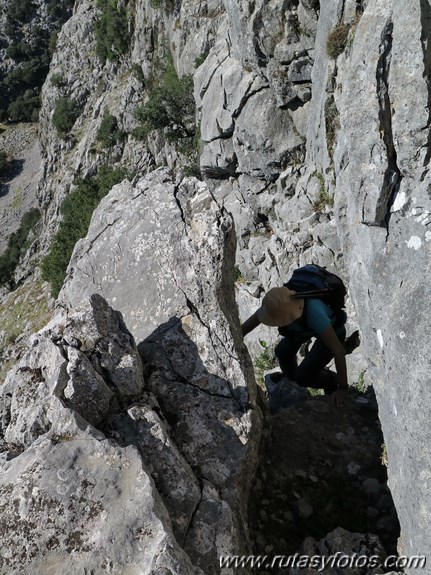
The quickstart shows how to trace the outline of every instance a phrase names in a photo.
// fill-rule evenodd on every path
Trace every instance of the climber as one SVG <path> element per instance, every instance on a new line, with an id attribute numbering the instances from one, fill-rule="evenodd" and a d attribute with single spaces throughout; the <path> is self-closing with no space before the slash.
<path id="1" fill-rule="evenodd" d="M 242 324 L 243 337 L 261 324 L 279 327 L 280 334 L 284 336 L 275 349 L 283 375 L 294 381 L 301 386 L 324 389 L 325 394 L 331 394 L 331 402 L 338 406 L 346 404 L 346 391 L 348 387 L 344 342 L 346 335 L 346 314 L 342 309 L 335 313 L 331 307 L 318 298 L 294 299 L 296 292 L 284 286 L 270 289 L 264 297 L 261 307 Z M 297 364 L 296 354 L 301 346 L 311 338 L 317 339 L 299 366 Z M 334 358 L 337 374 L 325 367 L 333 357 Z"/>

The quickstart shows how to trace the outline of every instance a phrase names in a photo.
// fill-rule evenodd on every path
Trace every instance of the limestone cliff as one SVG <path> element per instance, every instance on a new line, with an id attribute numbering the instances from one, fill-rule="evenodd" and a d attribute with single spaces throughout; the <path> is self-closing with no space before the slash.
<path id="1" fill-rule="evenodd" d="M 69 21 L 62 28 L 43 93 L 39 132 L 44 160 L 38 195 L 45 214 L 42 245 L 45 252 L 58 225 L 60 204 L 74 187 L 77 178 L 92 175 L 103 165 L 124 166 L 130 179 L 112 190 L 95 213 L 86 239 L 77 244 L 59 301 L 68 315 L 90 295 L 97 292 L 122 313 L 148 364 L 148 389 L 171 415 L 174 404 L 182 406 L 186 415 L 195 409 L 175 384 L 190 386 L 203 402 L 197 408 L 196 429 L 189 430 L 190 419 L 167 422 L 183 432 L 174 456 L 186 459 L 191 499 L 201 497 L 202 504 L 189 525 L 209 524 L 214 505 L 225 513 L 210 536 L 224 550 L 225 539 L 217 536 L 218 525 L 230 526 L 229 550 L 238 542 L 247 547 L 246 524 L 243 520 L 249 483 L 243 478 L 254 470 L 260 422 L 255 403 L 250 365 L 240 341 L 232 284 L 236 272 L 236 293 L 241 319 L 256 308 L 265 289 L 282 283 L 296 265 L 312 261 L 339 271 L 349 285 L 349 327 L 359 325 L 363 347 L 350 366 L 351 380 L 366 370 L 366 381 L 375 387 L 388 458 L 390 484 L 401 523 L 400 553 L 429 554 L 430 503 L 428 398 L 430 329 L 428 324 L 431 221 L 429 182 L 430 141 L 429 137 L 431 8 L 428 0 L 411 3 L 394 0 L 319 2 L 315 0 L 210 0 L 201 3 L 140 0 L 124 6 L 129 46 L 115 59 L 100 59 L 95 32 L 101 9 L 93 1 L 79 0 Z M 138 138 L 136 110 L 146 101 L 170 54 L 178 76 L 193 75 L 201 181 L 184 177 L 184 154 L 160 128 L 152 131 L 148 140 Z M 201 460 L 202 439 L 223 441 L 224 435 L 200 435 L 207 408 L 222 427 L 239 438 L 234 460 L 240 464 L 240 476 L 231 493 L 224 490 L 232 468 L 230 462 L 219 472 Z M 177 557 L 190 551 L 206 573 L 214 557 L 199 538 L 196 527 L 190 527 Z M 109 147 L 101 146 L 98 134 L 105 114 L 112 114 L 124 136 Z M 67 133 L 60 133 L 52 121 L 60 99 L 75 103 L 73 120 Z M 246 339 L 253 356 L 260 352 L 259 338 L 271 342 L 274 336 L 264 329 Z M 94 378 L 109 404 L 112 381 L 101 383 L 105 368 L 96 365 Z M 256 428 L 257 436 L 249 462 L 247 446 Z M 127 445 L 129 430 L 113 428 Z M 130 414 L 135 439 L 139 415 Z M 186 361 L 197 346 L 193 367 Z M 35 439 L 30 428 L 22 437 Z M 173 531 L 184 528 L 179 518 Z M 68 399 L 79 393 L 70 387 Z"/>
<path id="2" fill-rule="evenodd" d="M 98 573 L 218 573 L 220 555 L 251 552 L 247 518 L 248 499 L 258 462 L 262 417 L 251 364 L 240 338 L 233 292 L 233 230 L 231 218 L 215 204 L 204 183 L 190 180 L 176 187 L 164 169 L 135 184 L 119 184 L 100 207 L 104 230 L 95 218 L 92 231 L 102 242 L 87 242 L 77 266 L 92 294 L 86 298 L 77 274 L 68 284 L 77 286 L 69 295 L 69 310 L 59 309 L 54 321 L 32 339 L 31 347 L 1 386 L 2 486 L 2 571 L 10 573 L 57 573 L 58 564 L 72 575 L 91 569 Z M 101 290 L 88 279 L 86 267 L 94 256 L 110 277 Z M 110 300 L 130 303 L 124 314 L 139 343 L 139 350 L 121 315 L 110 307 L 97 291 L 103 291 Z M 115 252 L 128 244 L 131 249 L 116 260 Z M 105 244 L 107 260 L 92 250 Z M 19 538 L 25 541 L 19 554 L 13 551 Z M 171 216 L 166 229 L 157 215 Z M 127 300 L 115 290 L 131 288 Z M 16 519 L 14 506 L 23 504 L 23 511 Z M 121 209 L 121 215 L 114 216 L 115 206 Z M 127 203 L 132 211 L 125 217 Z M 142 278 L 132 270 L 144 272 Z M 146 236 L 152 229 L 153 239 Z"/>

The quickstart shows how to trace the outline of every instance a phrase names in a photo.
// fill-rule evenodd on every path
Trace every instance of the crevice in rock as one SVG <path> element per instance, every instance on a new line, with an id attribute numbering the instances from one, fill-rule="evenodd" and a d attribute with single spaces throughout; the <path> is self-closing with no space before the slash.
<path id="1" fill-rule="evenodd" d="M 214 69 L 207 81 L 202 87 L 201 91 L 200 92 L 200 97 L 202 100 L 204 96 L 209 87 L 214 76 L 218 70 L 222 65 L 230 56 L 230 54 L 227 54 L 224 58 L 220 60 Z"/>
<path id="2" fill-rule="evenodd" d="M 115 225 L 120 218 L 116 218 L 116 219 L 106 225 L 95 237 L 90 240 L 88 240 L 88 246 L 84 253 L 83 253 L 81 257 L 88 254 L 92 249 L 94 244 L 98 241 L 98 240 L 106 231 L 106 230 Z"/>
<path id="3" fill-rule="evenodd" d="M 200 507 L 203 501 L 203 482 L 204 478 L 200 477 L 195 477 L 198 481 L 200 490 L 200 498 L 195 507 L 192 513 L 191 513 L 187 528 L 185 530 L 182 540 L 179 542 L 182 547 L 185 548 L 187 541 L 188 536 L 193 526 L 194 520 L 198 513 Z"/>
<path id="4" fill-rule="evenodd" d="M 243 109 L 250 98 L 261 92 L 265 90 L 270 90 L 269 86 L 262 86 L 253 90 L 252 88 L 254 81 L 250 83 L 249 87 L 244 94 L 244 96 L 240 103 L 239 107 L 234 112 L 232 117 L 235 119 L 240 115 Z"/>
<path id="5" fill-rule="evenodd" d="M 375 225 L 381 227 L 386 227 L 388 238 L 389 232 L 389 222 L 391 214 L 390 210 L 400 185 L 402 177 L 397 164 L 397 155 L 393 139 L 392 122 L 392 111 L 389 93 L 389 75 L 391 62 L 393 22 L 389 19 L 383 28 L 379 50 L 379 58 L 376 71 L 376 84 L 377 96 L 379 104 L 379 111 L 380 133 L 386 149 L 388 163 L 379 197 L 376 199 L 375 214 L 375 222 L 367 221 L 368 225 Z"/>
<path id="6" fill-rule="evenodd" d="M 179 186 L 175 186 L 173 193 L 174 198 L 179 209 L 182 222 L 183 222 L 184 230 L 185 235 L 188 236 L 188 232 L 185 214 L 180 200 L 178 196 L 180 190 Z"/>
<path id="7" fill-rule="evenodd" d="M 427 124 L 428 134 L 427 151 L 424 162 L 424 166 L 428 166 L 431 158 L 431 130 L 428 128 L 431 124 L 431 6 L 427 0 L 420 0 L 421 20 L 422 29 L 421 40 L 423 54 L 424 76 L 427 85 L 428 93 L 428 100 L 427 104 L 428 112 L 428 120 Z"/>
<path id="8" fill-rule="evenodd" d="M 230 395 L 211 392 L 193 383 L 183 376 L 179 374 L 173 365 L 168 353 L 165 353 L 165 357 L 169 365 L 171 371 L 174 375 L 176 381 L 194 388 L 207 395 L 224 399 L 228 399 L 234 401 L 240 411 L 243 409 L 235 394 L 229 379 L 225 375 L 224 382 L 228 387 Z M 187 296 L 185 292 L 178 284 L 175 277 L 172 277 L 173 281 L 177 287 L 183 294 L 186 300 L 186 304 L 190 311 L 207 330 L 214 350 L 216 350 L 216 347 L 212 339 L 214 334 L 208 325 L 203 320 L 196 307 Z M 226 348 L 223 342 L 217 337 L 219 342 L 227 354 L 236 362 L 238 362 L 238 358 L 234 357 Z M 146 374 L 148 378 L 159 368 L 146 365 L 147 372 Z M 165 333 L 173 329 L 177 329 L 180 323 L 180 318 L 176 322 L 171 324 L 164 332 Z M 171 379 L 167 373 L 163 373 L 163 377 L 171 382 L 175 379 Z M 149 343 L 151 340 L 147 339 L 145 343 Z M 157 339 L 154 343 L 159 343 Z"/>
<path id="9" fill-rule="evenodd" d="M 163 372 L 163 378 L 167 381 L 180 383 L 184 385 L 192 387 L 196 389 L 204 394 L 213 397 L 217 397 L 226 400 L 226 399 L 230 400 L 233 398 L 229 395 L 225 395 L 209 391 L 203 388 L 198 385 L 193 383 L 189 380 L 177 372 L 170 359 L 166 353 L 166 358 L 168 362 L 173 375 L 172 379 L 169 373 Z"/>
<path id="10" fill-rule="evenodd" d="M 225 352 L 236 362 L 239 360 L 229 352 L 224 343 L 211 329 L 203 320 L 198 311 L 195 305 L 187 298 L 186 294 L 184 294 L 186 298 L 188 306 L 191 312 L 197 317 L 199 321 L 208 331 L 212 346 L 216 351 L 216 347 L 213 340 L 213 336 L 216 335 L 218 341 L 222 346 Z M 243 411 L 243 407 L 236 396 L 232 387 L 232 385 L 228 378 L 225 375 L 225 381 L 230 391 L 230 398 L 234 401 L 237 406 L 239 410 Z M 228 396 L 219 396 L 221 397 L 228 398 Z"/>
<path id="11" fill-rule="evenodd" d="M 232 112 L 232 118 L 234 125 L 232 129 L 228 132 L 224 132 L 217 136 L 208 140 L 205 140 L 205 143 L 211 143 L 218 140 L 227 140 L 231 139 L 235 130 L 235 119 L 237 119 L 250 98 L 263 91 L 269 89 L 269 86 L 261 86 L 253 90 L 252 88 L 254 81 L 250 83 L 249 87 L 246 91 L 237 109 Z"/>

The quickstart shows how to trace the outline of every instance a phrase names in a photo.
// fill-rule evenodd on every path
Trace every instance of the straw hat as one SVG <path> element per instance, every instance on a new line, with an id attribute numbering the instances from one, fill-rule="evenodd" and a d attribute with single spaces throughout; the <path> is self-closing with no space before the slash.
<path id="1" fill-rule="evenodd" d="M 285 287 L 276 287 L 269 290 L 263 299 L 262 304 L 258 311 L 258 318 L 260 322 L 268 326 L 283 326 L 288 325 L 301 317 L 304 307 L 304 299 L 293 299 L 292 297 L 296 292 Z"/>

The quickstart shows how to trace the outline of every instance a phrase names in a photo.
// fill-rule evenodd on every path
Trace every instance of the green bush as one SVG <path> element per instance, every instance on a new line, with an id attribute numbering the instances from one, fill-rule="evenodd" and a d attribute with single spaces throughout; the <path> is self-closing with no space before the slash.
<path id="1" fill-rule="evenodd" d="M 176 142 L 186 139 L 193 139 L 195 135 L 195 104 L 193 94 L 193 81 L 191 75 L 179 79 L 177 75 L 171 58 L 170 58 L 160 82 L 152 81 L 157 84 L 150 89 L 147 102 L 137 109 L 136 116 L 141 125 L 140 135 L 146 137 L 151 130 L 160 129 L 165 129 L 165 134 L 168 140 Z"/>
<path id="2" fill-rule="evenodd" d="M 318 197 L 314 203 L 313 206 L 316 212 L 323 212 L 327 206 L 332 208 L 334 204 L 334 198 L 327 189 L 325 181 L 323 174 L 315 170 L 312 175 L 314 177 L 319 181 L 319 193 Z"/>
<path id="3" fill-rule="evenodd" d="M 137 139 L 146 139 L 152 130 L 163 130 L 166 140 L 174 144 L 178 152 L 187 158 L 188 165 L 184 166 L 184 174 L 197 177 L 201 176 L 198 158 L 199 154 L 200 134 L 195 125 L 195 103 L 193 93 L 193 83 L 192 76 L 186 76 L 180 79 L 177 75 L 171 55 L 163 72 L 159 77 L 155 76 L 150 79 L 148 97 L 147 101 L 137 109 L 135 116 L 141 125 L 132 133 Z"/>
<path id="4" fill-rule="evenodd" d="M 40 106 L 40 96 L 37 90 L 26 90 L 23 95 L 18 97 L 15 101 L 10 104 L 7 111 L 9 119 L 14 122 L 22 121 L 33 122 L 37 122 Z"/>
<path id="5" fill-rule="evenodd" d="M 117 143 L 122 141 L 125 136 L 124 132 L 118 128 L 118 122 L 116 117 L 108 112 L 105 112 L 100 126 L 97 134 L 96 138 L 101 144 L 104 148 L 108 148 L 113 146 Z"/>
<path id="6" fill-rule="evenodd" d="M 33 208 L 25 213 L 21 220 L 20 226 L 16 232 L 10 235 L 8 242 L 8 247 L 5 253 L 0 256 L 0 285 L 5 285 L 14 290 L 15 285 L 14 278 L 14 272 L 21 258 L 27 251 L 31 243 L 28 239 L 29 233 L 36 225 L 40 218 L 40 212 L 37 208 Z"/>
<path id="7" fill-rule="evenodd" d="M 55 74 L 53 74 L 50 79 L 52 85 L 59 88 L 63 87 L 66 83 L 65 79 L 64 78 L 61 74 L 57 73 Z"/>
<path id="8" fill-rule="evenodd" d="M 105 167 L 100 169 L 97 175 L 86 179 L 80 179 L 75 182 L 75 188 L 64 201 L 61 207 L 63 219 L 52 241 L 49 253 L 42 261 L 42 274 L 44 279 L 50 282 L 53 297 L 57 297 L 65 278 L 68 265 L 76 243 L 80 238 L 84 237 L 87 233 L 93 212 L 101 200 L 115 184 L 127 177 L 125 171 L 121 169 L 113 170 Z"/>
<path id="9" fill-rule="evenodd" d="M 344 52 L 347 45 L 348 37 L 351 25 L 349 24 L 338 23 L 333 29 L 330 33 L 327 39 L 326 47 L 327 53 L 330 58 L 335 59 Z"/>
<path id="10" fill-rule="evenodd" d="M 62 97 L 57 100 L 54 112 L 52 118 L 53 125 L 61 136 L 68 134 L 72 128 L 79 114 L 75 101 Z"/>
<path id="11" fill-rule="evenodd" d="M 98 4 L 101 14 L 95 24 L 96 48 L 96 53 L 100 60 L 104 63 L 108 60 L 117 60 L 119 57 L 127 52 L 130 44 L 130 35 L 128 27 L 127 11 L 123 8 L 119 8 L 115 0 L 99 0 Z"/>

